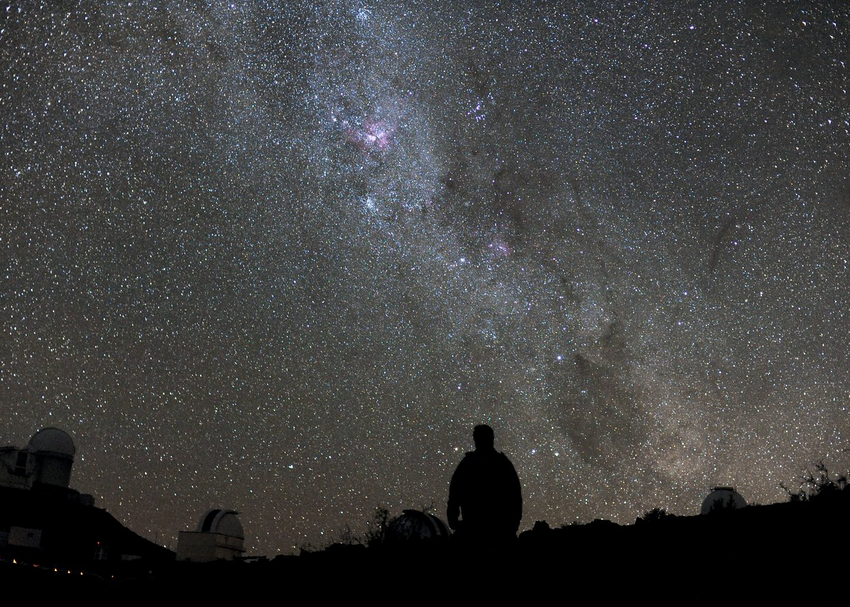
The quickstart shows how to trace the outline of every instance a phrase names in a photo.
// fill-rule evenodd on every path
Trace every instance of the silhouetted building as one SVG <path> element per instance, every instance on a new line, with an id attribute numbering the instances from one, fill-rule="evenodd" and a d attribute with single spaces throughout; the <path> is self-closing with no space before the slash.
<path id="1" fill-rule="evenodd" d="M 736 509 L 745 508 L 747 504 L 743 497 L 731 487 L 715 487 L 703 501 L 700 514 L 704 515 L 713 512 L 721 510 Z"/>
<path id="2" fill-rule="evenodd" d="M 0 486 L 23 489 L 32 489 L 40 485 L 68 489 L 70 482 L 70 478 L 76 450 L 73 440 L 67 433 L 56 428 L 44 428 L 33 435 L 27 446 L 21 449 L 13 446 L 0 447 Z"/>
<path id="3" fill-rule="evenodd" d="M 402 515 L 394 519 L 389 523 L 386 536 L 386 541 L 395 543 L 408 541 L 445 539 L 449 537 L 450 531 L 445 522 L 432 514 L 416 510 L 408 509 L 403 511 Z"/>
<path id="4" fill-rule="evenodd" d="M 104 510 L 93 507 L 94 500 L 91 495 L 81 494 L 69 486 L 76 448 L 70 435 L 56 428 L 45 428 L 36 432 L 24 448 L 9 446 L 0 448 L 0 557 L 10 557 L 42 565 L 59 562 L 85 568 L 97 563 L 122 562 L 135 559 L 166 560 L 173 557 L 173 553 L 140 537 L 122 525 Z"/>
<path id="5" fill-rule="evenodd" d="M 201 518 L 195 531 L 181 531 L 178 536 L 177 561 L 208 562 L 218 560 L 230 560 L 240 557 L 245 552 L 244 545 L 244 531 L 235 511 L 222 509 L 210 509 Z"/>

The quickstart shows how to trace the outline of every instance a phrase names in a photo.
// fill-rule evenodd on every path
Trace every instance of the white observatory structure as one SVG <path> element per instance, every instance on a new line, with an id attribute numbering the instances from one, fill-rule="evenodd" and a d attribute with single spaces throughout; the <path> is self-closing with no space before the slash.
<path id="1" fill-rule="evenodd" d="M 39 430 L 34 434 L 25 448 L 21 449 L 12 446 L 0 447 L 0 486 L 30 490 L 34 488 L 44 487 L 68 489 L 76 450 L 74 443 L 69 434 L 57 428 L 49 427 Z"/>
<path id="2" fill-rule="evenodd" d="M 241 556 L 245 552 L 244 545 L 244 532 L 236 511 L 216 508 L 208 510 L 201 518 L 195 531 L 181 531 L 178 536 L 177 561 L 207 562 L 218 560 L 232 560 Z"/>

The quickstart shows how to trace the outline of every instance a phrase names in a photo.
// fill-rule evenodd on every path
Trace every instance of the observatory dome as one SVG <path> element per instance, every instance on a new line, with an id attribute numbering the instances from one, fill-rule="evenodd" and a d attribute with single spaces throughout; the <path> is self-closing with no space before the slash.
<path id="1" fill-rule="evenodd" d="M 201 517 L 196 531 L 221 534 L 227 536 L 244 540 L 244 531 L 236 511 L 223 509 L 210 509 Z"/>
<path id="2" fill-rule="evenodd" d="M 436 539 L 444 539 L 449 537 L 450 533 L 448 526 L 439 518 L 431 514 L 416 510 L 408 509 L 403 511 L 402 515 L 390 522 L 387 532 L 387 540 L 391 542 L 405 542 L 413 540 Z"/>
<path id="3" fill-rule="evenodd" d="M 44 453 L 50 453 L 64 455 L 73 458 L 76 450 L 74 443 L 70 436 L 65 432 L 57 428 L 49 427 L 37 431 L 32 437 L 29 442 L 29 446 L 32 451 Z"/>
<path id="4" fill-rule="evenodd" d="M 701 514 L 704 515 L 719 510 L 745 508 L 747 504 L 743 497 L 731 487 L 715 487 L 702 503 Z"/>

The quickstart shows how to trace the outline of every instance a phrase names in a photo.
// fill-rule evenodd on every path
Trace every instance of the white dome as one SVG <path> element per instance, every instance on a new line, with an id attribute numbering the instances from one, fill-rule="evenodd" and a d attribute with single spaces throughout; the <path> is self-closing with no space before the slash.
<path id="1" fill-rule="evenodd" d="M 201 517 L 196 532 L 202 532 L 217 533 L 240 539 L 244 539 L 244 530 L 237 516 L 237 512 L 232 510 L 218 509 L 210 509 Z"/>
<path id="2" fill-rule="evenodd" d="M 57 428 L 49 427 L 37 431 L 29 441 L 29 447 L 34 451 L 51 453 L 65 455 L 73 458 L 76 450 L 74 443 L 69 434 Z"/>

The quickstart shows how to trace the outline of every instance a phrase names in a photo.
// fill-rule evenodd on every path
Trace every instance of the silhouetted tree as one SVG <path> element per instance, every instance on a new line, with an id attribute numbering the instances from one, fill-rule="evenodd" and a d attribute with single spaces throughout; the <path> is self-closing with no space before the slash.
<path id="1" fill-rule="evenodd" d="M 673 518 L 676 516 L 667 512 L 666 509 L 656 507 L 644 513 L 643 517 L 639 517 L 636 521 L 636 523 L 648 523 L 659 522 L 669 518 Z"/>
<path id="2" fill-rule="evenodd" d="M 814 470 L 805 470 L 801 478 L 800 486 L 797 491 L 790 490 L 784 483 L 780 483 L 780 487 L 786 492 L 791 502 L 803 502 L 816 500 L 821 501 L 833 500 L 850 495 L 843 492 L 848 486 L 848 477 L 847 473 L 831 474 L 825 463 L 821 460 L 814 465 Z"/>
<path id="3" fill-rule="evenodd" d="M 389 521 L 389 509 L 380 506 L 376 508 L 374 516 L 365 535 L 364 542 L 368 547 L 373 547 L 382 544 L 386 538 Z"/>

